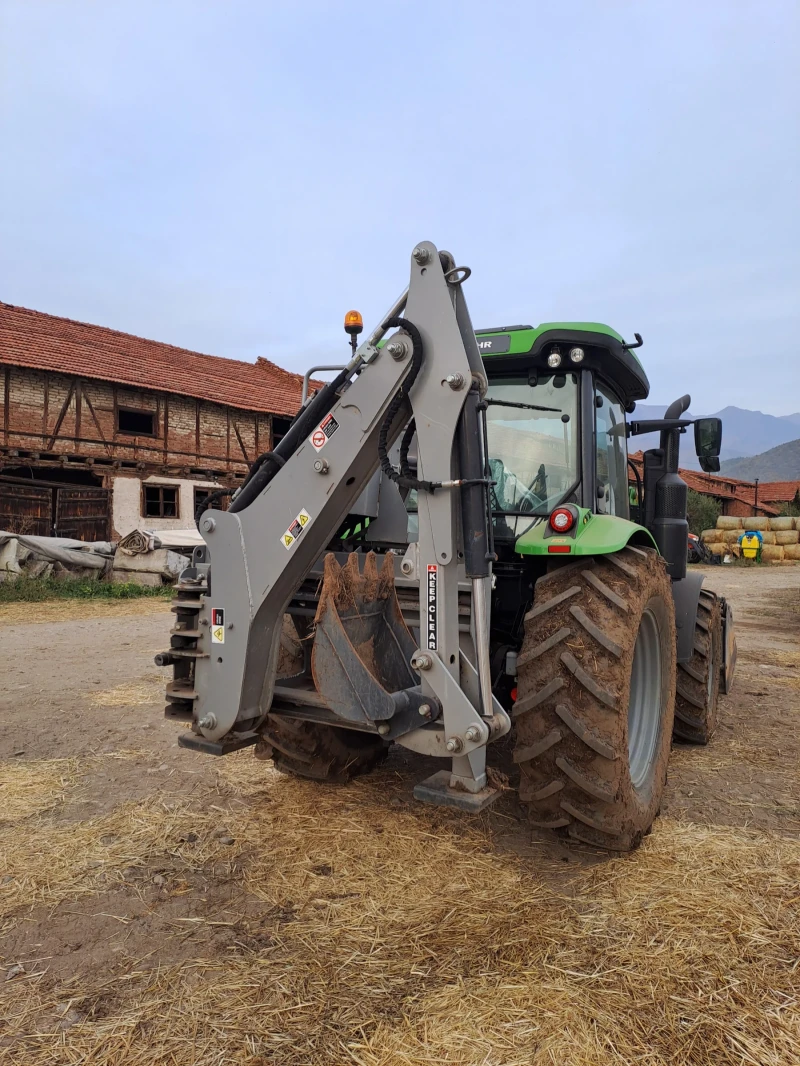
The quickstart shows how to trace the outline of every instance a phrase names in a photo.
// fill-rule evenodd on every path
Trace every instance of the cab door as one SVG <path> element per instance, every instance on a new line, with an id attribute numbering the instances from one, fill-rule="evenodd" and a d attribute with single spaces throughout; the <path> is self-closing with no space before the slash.
<path id="1" fill-rule="evenodd" d="M 623 407 L 613 392 L 599 381 L 595 384 L 595 453 L 596 513 L 610 514 L 626 519 L 630 518 L 630 504 L 627 465 L 627 444 L 625 414 Z"/>

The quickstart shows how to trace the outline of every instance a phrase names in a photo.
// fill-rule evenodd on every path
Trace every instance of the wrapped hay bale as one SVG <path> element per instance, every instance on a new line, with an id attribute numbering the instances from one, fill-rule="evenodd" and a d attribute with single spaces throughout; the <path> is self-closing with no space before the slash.
<path id="1" fill-rule="evenodd" d="M 781 546 L 765 544 L 762 549 L 762 561 L 769 562 L 782 562 L 784 557 L 784 548 Z"/>
<path id="2" fill-rule="evenodd" d="M 765 531 L 761 533 L 763 545 L 776 545 L 776 538 L 777 534 L 770 531 Z"/>
<path id="3" fill-rule="evenodd" d="M 717 520 L 717 530 L 732 530 L 736 529 L 740 530 L 743 528 L 742 523 L 742 519 L 734 516 L 720 516 Z"/>
<path id="4" fill-rule="evenodd" d="M 769 519 L 769 529 L 774 532 L 781 531 L 791 531 L 795 529 L 794 522 L 795 520 L 789 516 L 778 516 Z"/>
<path id="5" fill-rule="evenodd" d="M 800 531 L 800 517 L 796 517 L 794 518 L 793 519 L 793 528 Z"/>
<path id="6" fill-rule="evenodd" d="M 776 544 L 785 546 L 788 545 L 796 545 L 800 540 L 800 531 L 796 530 L 779 530 L 774 535 Z"/>
<path id="7" fill-rule="evenodd" d="M 800 562 L 800 544 L 789 544 L 784 547 L 784 561 L 796 561 Z"/>
<path id="8" fill-rule="evenodd" d="M 739 530 L 726 530 L 724 531 L 719 531 L 722 535 L 723 542 L 728 546 L 737 544 L 740 537 L 743 531 Z"/>
<path id="9" fill-rule="evenodd" d="M 746 530 L 751 530 L 764 532 L 770 529 L 769 518 L 761 516 L 752 516 L 740 520 L 742 523 L 742 528 Z"/>
<path id="10" fill-rule="evenodd" d="M 722 543 L 724 540 L 724 531 L 720 529 L 710 529 L 701 531 L 701 539 L 703 543 L 708 544 Z"/>
<path id="11" fill-rule="evenodd" d="M 725 555 L 729 550 L 729 546 L 722 542 L 709 544 L 709 549 L 713 555 Z"/>

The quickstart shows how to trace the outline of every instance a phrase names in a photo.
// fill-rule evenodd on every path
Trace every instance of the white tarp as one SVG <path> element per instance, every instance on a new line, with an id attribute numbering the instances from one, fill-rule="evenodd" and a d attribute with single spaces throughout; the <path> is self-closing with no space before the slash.
<path id="1" fill-rule="evenodd" d="M 196 528 L 190 529 L 149 531 L 145 529 L 135 529 L 122 538 L 119 543 L 119 549 L 123 554 L 131 556 L 161 549 L 169 549 L 176 552 L 190 554 L 194 547 L 203 545 L 204 541 Z"/>
<path id="2" fill-rule="evenodd" d="M 152 574 L 169 581 L 175 580 L 180 571 L 189 565 L 192 549 L 204 543 L 198 532 L 194 530 L 164 531 L 133 530 L 117 544 L 110 542 L 84 542 L 66 538 L 31 536 L 0 531 L 0 574 L 6 577 L 24 574 L 35 577 L 51 572 L 54 563 L 69 571 L 92 570 L 116 580 L 138 580 L 136 574 Z"/>
<path id="3" fill-rule="evenodd" d="M 68 568 L 87 568 L 103 570 L 114 556 L 116 546 L 110 542 L 97 542 L 91 543 L 65 538 L 30 536 L 0 531 L 0 548 L 15 540 L 17 544 L 16 558 L 20 553 L 19 549 L 24 549 L 50 562 L 58 562 Z"/>

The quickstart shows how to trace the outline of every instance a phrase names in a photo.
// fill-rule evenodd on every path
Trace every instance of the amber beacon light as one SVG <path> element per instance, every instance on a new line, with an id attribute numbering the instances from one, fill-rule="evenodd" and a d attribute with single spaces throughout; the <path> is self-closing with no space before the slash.
<path id="1" fill-rule="evenodd" d="M 361 313 L 355 310 L 351 310 L 346 313 L 344 321 L 344 326 L 345 332 L 349 335 L 351 348 L 354 355 L 357 347 L 357 337 L 363 330 L 363 321 Z"/>

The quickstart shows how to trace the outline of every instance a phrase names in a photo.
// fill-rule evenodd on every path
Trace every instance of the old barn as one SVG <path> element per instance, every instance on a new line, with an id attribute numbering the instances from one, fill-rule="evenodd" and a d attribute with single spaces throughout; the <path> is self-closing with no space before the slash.
<path id="1" fill-rule="evenodd" d="M 300 405 L 302 378 L 263 358 L 249 363 L 194 352 L 98 326 L 0 303 L 0 530 L 37 535 L 55 535 L 87 540 L 117 539 L 136 528 L 159 530 L 193 526 L 196 506 L 215 488 L 240 485 L 253 459 L 280 439 Z"/>

